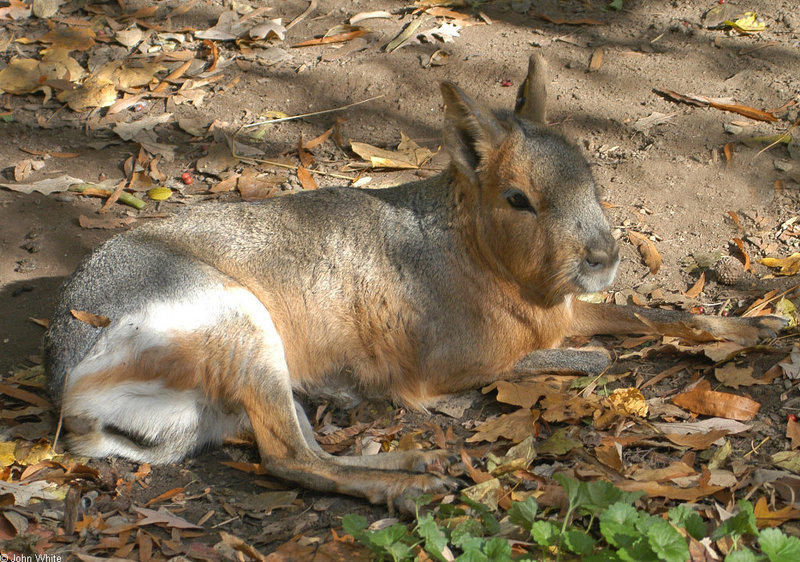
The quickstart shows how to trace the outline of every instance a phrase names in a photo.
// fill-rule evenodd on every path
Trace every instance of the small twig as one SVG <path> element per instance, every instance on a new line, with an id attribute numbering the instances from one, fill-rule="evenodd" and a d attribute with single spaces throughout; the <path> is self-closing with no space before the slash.
<path id="1" fill-rule="evenodd" d="M 309 5 L 305 10 L 286 25 L 285 29 L 288 30 L 290 29 L 308 16 L 317 6 L 317 0 L 310 0 Z"/>
<path id="2" fill-rule="evenodd" d="M 236 139 L 243 130 L 257 126 L 293 120 L 340 111 L 384 97 L 382 94 L 370 98 L 335 108 L 303 114 L 261 121 L 241 126 L 236 132 L 231 139 L 230 145 L 232 158 L 239 160 L 265 164 L 297 171 L 298 166 L 293 165 L 270 160 L 256 158 L 237 154 L 236 151 Z M 352 181 L 355 179 L 345 175 L 322 171 L 321 170 L 307 169 L 311 173 Z"/>
<path id="3" fill-rule="evenodd" d="M 232 146 L 232 156 L 239 160 L 265 164 L 292 170 L 297 171 L 298 166 L 270 160 L 244 156 L 236 154 Z M 357 178 L 331 172 L 307 168 L 307 171 L 314 174 L 352 181 Z"/>
<path id="4" fill-rule="evenodd" d="M 234 139 L 242 130 L 266 124 L 269 124 L 293 120 L 330 113 L 343 110 L 375 100 L 385 96 L 382 94 L 370 98 L 349 104 L 335 108 L 314 112 L 279 118 L 265 120 L 241 126 L 240 128 L 234 136 Z"/>
<path id="5" fill-rule="evenodd" d="M 754 159 L 764 152 L 770 149 L 774 146 L 782 142 L 787 138 L 790 137 L 790 133 L 794 127 L 800 124 L 800 117 L 786 130 L 786 132 L 773 142 L 761 150 L 753 157 Z"/>
<path id="6" fill-rule="evenodd" d="M 66 391 L 66 386 L 68 381 L 69 373 L 70 372 L 66 372 L 62 386 L 62 394 L 61 403 L 59 409 L 59 415 L 57 425 L 53 442 L 51 447 L 53 451 L 56 451 L 57 446 L 63 422 L 63 397 Z"/>
<path id="7" fill-rule="evenodd" d="M 767 437 L 764 439 L 758 444 L 754 447 L 751 447 L 751 451 L 750 451 L 744 455 L 744 458 L 749 458 L 752 454 L 757 452 L 759 448 L 763 446 L 765 444 L 772 438 L 768 437 Z"/>

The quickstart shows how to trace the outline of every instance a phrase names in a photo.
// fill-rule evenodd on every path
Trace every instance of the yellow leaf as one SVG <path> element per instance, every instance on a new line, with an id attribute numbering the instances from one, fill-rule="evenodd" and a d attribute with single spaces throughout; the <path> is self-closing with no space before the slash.
<path id="1" fill-rule="evenodd" d="M 778 275 L 787 276 L 796 275 L 800 269 L 800 253 L 794 253 L 787 258 L 764 258 L 759 260 L 759 263 L 771 268 L 777 268 L 781 269 L 775 274 Z"/>
<path id="2" fill-rule="evenodd" d="M 16 458 L 14 452 L 15 452 L 16 444 L 15 442 L 0 442 L 0 467 L 5 467 L 10 466 L 14 463 Z"/>
<path id="3" fill-rule="evenodd" d="M 612 392 L 609 399 L 617 410 L 621 411 L 627 414 L 642 417 L 646 417 L 648 413 L 648 407 L 643 395 L 637 388 L 622 388 Z"/>
<path id="4" fill-rule="evenodd" d="M 764 31 L 766 28 L 766 24 L 758 19 L 755 12 L 750 11 L 745 13 L 735 21 L 727 20 L 723 23 L 743 33 L 754 33 Z"/>
<path id="5" fill-rule="evenodd" d="M 153 200 L 157 201 L 161 201 L 166 200 L 170 198 L 172 194 L 172 189 L 165 187 L 157 187 L 149 190 L 147 192 L 148 197 Z"/>

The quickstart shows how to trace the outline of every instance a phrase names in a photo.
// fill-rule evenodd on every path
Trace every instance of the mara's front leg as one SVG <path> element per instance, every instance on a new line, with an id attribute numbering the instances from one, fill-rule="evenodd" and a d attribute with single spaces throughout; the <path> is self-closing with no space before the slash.
<path id="1" fill-rule="evenodd" d="M 574 320 L 572 334 L 576 336 L 639 334 L 657 334 L 678 336 L 686 334 L 687 328 L 706 332 L 717 338 L 726 339 L 744 345 L 753 345 L 762 339 L 775 337 L 780 330 L 786 326 L 786 321 L 782 318 L 774 316 L 746 317 L 725 317 L 698 315 L 682 311 L 674 311 L 634 306 L 622 306 L 610 304 L 595 304 L 574 300 Z"/>

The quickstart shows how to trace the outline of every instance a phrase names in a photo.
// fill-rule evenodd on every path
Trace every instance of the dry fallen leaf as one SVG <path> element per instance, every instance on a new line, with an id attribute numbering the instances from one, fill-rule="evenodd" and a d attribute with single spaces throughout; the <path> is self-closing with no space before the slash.
<path id="1" fill-rule="evenodd" d="M 692 390 L 679 394 L 672 399 L 673 403 L 696 414 L 714 416 L 743 421 L 752 420 L 760 408 L 760 404 L 749 398 L 742 396 L 710 390 L 710 383 L 703 379 Z"/>
<path id="2" fill-rule="evenodd" d="M 715 429 L 704 433 L 678 434 L 666 434 L 663 436 L 673 443 L 682 447 L 687 447 L 696 450 L 706 450 L 714 443 L 727 435 L 727 431 L 720 429 Z"/>
<path id="3" fill-rule="evenodd" d="M 590 59 L 588 70 L 592 72 L 599 70 L 603 63 L 604 52 L 602 48 L 598 46 L 592 53 Z"/>
<path id="4" fill-rule="evenodd" d="M 609 396 L 609 400 L 617 410 L 626 414 L 641 417 L 647 417 L 648 413 L 648 407 L 644 397 L 639 389 L 633 388 L 622 388 L 613 391 Z"/>
<path id="5" fill-rule="evenodd" d="M 756 502 L 754 509 L 754 514 L 756 517 L 758 528 L 771 527 L 777 527 L 791 520 L 796 520 L 800 519 L 800 511 L 789 504 L 783 508 L 774 511 L 770 511 L 766 496 L 761 496 Z"/>
<path id="6" fill-rule="evenodd" d="M 654 243 L 646 236 L 638 232 L 632 230 L 628 230 L 628 235 L 629 241 L 637 247 L 646 265 L 649 267 L 651 274 L 655 275 L 660 270 L 662 259 Z"/>
<path id="7" fill-rule="evenodd" d="M 800 269 L 800 253 L 794 253 L 786 258 L 768 258 L 758 259 L 759 263 L 771 268 L 779 268 L 779 271 L 775 272 L 776 275 L 785 276 L 789 276 L 796 275 Z"/>
<path id="8" fill-rule="evenodd" d="M 101 315 L 79 310 L 70 310 L 72 316 L 82 322 L 98 328 L 103 328 L 110 325 L 111 321 L 108 317 Z"/>
<path id="9" fill-rule="evenodd" d="M 721 367 L 715 369 L 715 378 L 723 384 L 732 388 L 739 388 L 739 386 L 749 386 L 763 384 L 767 384 L 767 381 L 759 379 L 753 377 L 753 366 L 741 367 L 737 367 L 734 363 L 729 363 Z"/>
<path id="10" fill-rule="evenodd" d="M 84 215 L 80 215 L 78 220 L 81 227 L 87 229 L 113 229 L 125 227 L 135 222 L 137 218 L 133 217 L 115 217 L 111 216 L 95 217 L 89 217 Z"/>
<path id="11" fill-rule="evenodd" d="M 314 190 L 318 188 L 317 184 L 313 177 L 312 173 L 306 168 L 302 166 L 299 166 L 296 171 L 299 179 L 304 190 Z"/>
<path id="12" fill-rule="evenodd" d="M 695 299 L 699 296 L 703 289 L 705 284 L 705 271 L 700 276 L 695 284 L 687 291 L 683 294 L 689 298 Z"/>
<path id="13" fill-rule="evenodd" d="M 483 441 L 494 442 L 500 438 L 505 438 L 517 443 L 529 436 L 534 430 L 534 426 L 537 416 L 529 408 L 523 408 L 509 414 L 504 414 L 492 420 L 483 423 L 475 429 L 475 434 L 466 439 L 467 443 Z"/>
<path id="14" fill-rule="evenodd" d="M 800 448 L 800 422 L 792 419 L 787 420 L 786 437 L 791 440 L 791 448 L 796 449 Z"/>

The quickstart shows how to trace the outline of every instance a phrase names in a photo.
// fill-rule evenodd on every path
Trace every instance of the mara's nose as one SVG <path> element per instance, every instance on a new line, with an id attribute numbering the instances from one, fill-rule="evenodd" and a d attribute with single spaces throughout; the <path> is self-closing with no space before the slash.
<path id="1" fill-rule="evenodd" d="M 610 268 L 615 267 L 619 258 L 619 251 L 615 242 L 612 237 L 610 241 L 605 241 L 601 244 L 598 244 L 594 247 L 588 249 L 584 262 L 588 271 L 594 273 Z"/>

